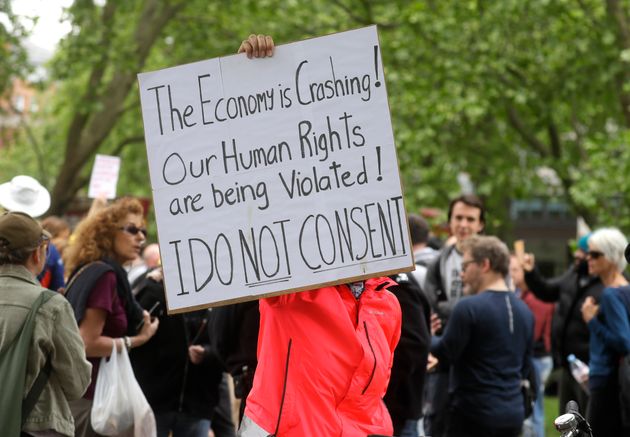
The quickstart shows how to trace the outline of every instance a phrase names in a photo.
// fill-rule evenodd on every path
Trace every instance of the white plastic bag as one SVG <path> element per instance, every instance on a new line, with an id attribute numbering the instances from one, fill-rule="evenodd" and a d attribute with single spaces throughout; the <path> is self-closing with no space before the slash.
<path id="1" fill-rule="evenodd" d="M 108 436 L 113 436 L 129 432 L 133 426 L 133 435 L 139 437 L 156 437 L 155 417 L 142 391 L 135 378 L 126 348 L 122 347 L 122 352 L 117 352 L 115 342 L 114 342 L 110 358 L 101 358 L 91 413 L 92 427 L 97 433 Z"/>

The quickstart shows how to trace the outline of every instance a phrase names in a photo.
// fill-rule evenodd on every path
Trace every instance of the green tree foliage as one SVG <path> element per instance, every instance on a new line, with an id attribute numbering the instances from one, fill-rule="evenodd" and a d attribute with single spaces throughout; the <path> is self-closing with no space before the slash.
<path id="1" fill-rule="evenodd" d="M 22 77 L 29 71 L 26 52 L 21 43 L 28 33 L 25 28 L 13 13 L 11 7 L 10 0 L 0 0 L 0 96 L 10 87 L 13 78 Z"/>
<path id="2" fill-rule="evenodd" d="M 282 0 L 109 0 L 101 7 L 88 0 L 77 0 L 67 13 L 73 24 L 73 31 L 62 43 L 51 68 L 56 89 L 51 105 L 42 112 L 43 122 L 38 128 L 38 139 L 46 150 L 47 183 L 53 186 L 54 212 L 62 211 L 77 191 L 85 186 L 94 153 L 120 154 L 124 159 L 121 180 L 122 191 L 145 196 L 150 193 L 136 80 L 136 73 L 232 53 L 250 32 L 272 34 L 278 44 L 377 23 L 407 204 L 411 210 L 424 206 L 444 207 L 459 190 L 456 177 L 461 172 L 469 173 L 477 191 L 487 199 L 496 226 L 505 221 L 510 199 L 539 195 L 561 198 L 592 224 L 614 223 L 630 229 L 629 183 L 630 157 L 630 41 L 628 0 Z M 541 173 L 540 168 L 553 169 L 551 181 Z"/>

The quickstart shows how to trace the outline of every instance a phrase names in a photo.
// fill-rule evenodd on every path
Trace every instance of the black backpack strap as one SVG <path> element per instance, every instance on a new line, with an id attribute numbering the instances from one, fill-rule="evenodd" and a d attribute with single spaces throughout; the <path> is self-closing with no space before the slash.
<path id="1" fill-rule="evenodd" d="M 25 399 L 22 401 L 22 425 L 23 425 L 37 402 L 48 380 L 52 370 L 52 365 L 50 356 L 48 356 L 45 365 L 40 371 Z"/>

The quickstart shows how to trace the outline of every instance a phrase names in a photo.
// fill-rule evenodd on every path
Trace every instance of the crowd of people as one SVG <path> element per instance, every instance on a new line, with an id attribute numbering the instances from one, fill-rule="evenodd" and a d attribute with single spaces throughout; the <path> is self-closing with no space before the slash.
<path id="1" fill-rule="evenodd" d="M 486 214 L 481 200 L 470 194 L 454 198 L 448 210 L 451 244 L 436 246 L 426 221 L 418 215 L 408 214 L 416 266 L 413 272 L 264 299 L 168 317 L 157 245 L 147 245 L 143 206 L 129 197 L 92 210 L 71 233 L 61 219 L 50 217 L 40 223 L 17 206 L 0 217 L 0 299 L 2 346 L 12 338 L 43 286 L 57 292 L 40 310 L 27 367 L 25 395 L 49 356 L 52 360 L 52 373 L 38 401 L 25 419 L 23 431 L 32 435 L 97 435 L 89 423 L 100 358 L 111 354 L 112 347 L 129 350 L 136 377 L 154 411 L 159 436 L 207 436 L 211 428 L 218 437 L 236 435 L 230 399 L 241 398 L 239 436 L 269 435 L 544 436 L 542 399 L 544 386 L 553 366 L 559 369 L 560 411 L 568 400 L 576 400 L 591 422 L 595 435 L 624 435 L 615 371 L 619 358 L 630 351 L 630 324 L 623 294 L 630 296 L 624 252 L 629 243 L 619 229 L 603 228 L 580 239 L 569 271 L 556 278 L 543 278 L 531 253 L 511 253 L 499 238 L 483 235 Z M 588 387 L 573 377 L 568 359 L 571 354 L 590 366 Z M 522 395 L 523 380 L 537 382 L 537 401 L 528 418 Z M 232 375 L 234 392 L 228 392 L 226 374 Z"/>
<path id="2" fill-rule="evenodd" d="M 487 215 L 481 198 L 464 194 L 451 200 L 447 216 L 450 238 L 443 244 L 432 237 L 428 223 L 417 214 L 408 214 L 416 270 L 215 308 L 168 316 L 158 245 L 147 245 L 146 215 L 140 201 L 124 197 L 110 204 L 99 200 L 74 229 L 55 216 L 36 221 L 50 206 L 50 195 L 36 180 L 20 175 L 0 188 L 0 205 L 7 211 L 0 216 L 0 352 L 12 343 L 36 303 L 34 328 L 27 359 L 23 397 L 36 390 L 34 406 L 22 409 L 21 432 L 33 436 L 97 436 L 90 417 L 101 359 L 116 350 L 129 352 L 135 376 L 155 415 L 157 436 L 292 436 L 390 436 L 507 437 L 544 435 L 542 401 L 545 383 L 553 368 L 558 368 L 560 409 L 546 414 L 562 413 L 567 400 L 576 400 L 590 422 L 596 437 L 630 435 L 622 414 L 617 377 L 619 359 L 630 352 L 630 287 L 625 276 L 627 239 L 617 228 L 603 228 L 581 238 L 568 271 L 557 278 L 544 278 L 533 255 L 517 249 L 513 254 L 497 236 L 484 235 Z M 268 37 L 251 35 L 239 49 L 251 56 L 272 56 L 274 42 Z M 590 367 L 587 386 L 572 375 L 571 354 Z M 240 410 L 233 411 L 232 399 L 241 399 Z M 532 391 L 537 401 L 528 403 Z"/>

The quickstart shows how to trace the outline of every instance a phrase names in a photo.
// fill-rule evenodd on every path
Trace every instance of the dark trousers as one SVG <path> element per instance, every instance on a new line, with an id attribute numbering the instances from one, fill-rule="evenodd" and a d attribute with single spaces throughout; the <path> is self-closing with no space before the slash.
<path id="1" fill-rule="evenodd" d="M 448 421 L 446 427 L 446 437 L 519 437 L 521 430 L 521 426 L 506 428 L 494 427 L 490 427 L 480 424 L 469 418 L 460 414 L 455 410 L 450 410 L 448 417 Z"/>
<path id="2" fill-rule="evenodd" d="M 219 387 L 219 400 L 218 404 L 215 408 L 212 420 L 211 426 L 215 436 L 218 437 L 235 437 L 236 433 L 236 427 L 232 420 L 232 410 L 231 399 L 227 379 L 227 374 L 224 374 L 222 381 Z"/>
<path id="3" fill-rule="evenodd" d="M 433 437 L 443 437 L 445 432 L 448 413 L 449 389 L 449 381 L 450 373 L 447 371 L 438 371 L 427 374 L 425 389 L 424 424 L 425 435 Z"/>
<path id="4" fill-rule="evenodd" d="M 619 397 L 619 389 L 617 379 L 617 374 L 616 370 L 603 387 L 591 389 L 591 393 L 589 405 L 587 412 L 587 419 L 591 426 L 594 437 L 625 436 L 630 435 L 630 429 L 622 427 Z"/>
<path id="5" fill-rule="evenodd" d="M 562 367 L 561 372 L 559 386 L 559 415 L 566 414 L 566 404 L 572 400 L 578 403 L 581 415 L 585 415 L 588 408 L 589 396 L 579 383 L 577 382 L 568 369 Z"/>

